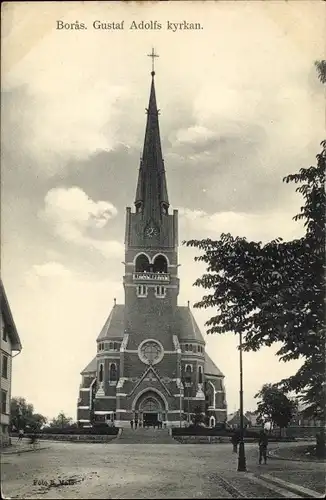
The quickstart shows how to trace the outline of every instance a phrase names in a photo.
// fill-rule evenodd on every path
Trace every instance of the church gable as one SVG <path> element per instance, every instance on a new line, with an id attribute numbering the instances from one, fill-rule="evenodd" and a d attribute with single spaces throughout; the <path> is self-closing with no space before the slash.
<path id="1" fill-rule="evenodd" d="M 161 390 L 163 388 L 165 392 L 166 393 L 170 396 L 171 396 L 171 392 L 155 370 L 153 366 L 149 366 L 144 372 L 142 376 L 133 388 L 130 394 L 131 395 L 143 388 L 147 386 L 161 386 Z"/>

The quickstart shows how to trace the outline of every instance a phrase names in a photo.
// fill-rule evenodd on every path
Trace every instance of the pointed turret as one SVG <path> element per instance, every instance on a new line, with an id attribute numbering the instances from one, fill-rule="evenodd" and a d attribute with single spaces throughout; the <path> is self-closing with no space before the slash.
<path id="1" fill-rule="evenodd" d="M 152 71 L 151 74 L 152 77 L 149 104 L 146 110 L 147 116 L 147 120 L 144 144 L 143 153 L 140 163 L 139 174 L 136 195 L 135 204 L 137 212 L 142 212 L 147 221 L 150 219 L 159 222 L 162 214 L 167 214 L 169 205 L 164 165 L 164 161 L 162 155 L 158 116 L 159 112 L 157 108 L 154 78 L 156 72 Z"/>

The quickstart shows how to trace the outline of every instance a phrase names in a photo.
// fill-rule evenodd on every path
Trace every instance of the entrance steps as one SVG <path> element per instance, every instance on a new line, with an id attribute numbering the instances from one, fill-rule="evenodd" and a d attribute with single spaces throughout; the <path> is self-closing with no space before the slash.
<path id="1" fill-rule="evenodd" d="M 121 444 L 178 444 L 170 435 L 168 429 L 139 428 L 135 429 L 127 428 L 123 428 L 121 433 L 117 441 Z"/>

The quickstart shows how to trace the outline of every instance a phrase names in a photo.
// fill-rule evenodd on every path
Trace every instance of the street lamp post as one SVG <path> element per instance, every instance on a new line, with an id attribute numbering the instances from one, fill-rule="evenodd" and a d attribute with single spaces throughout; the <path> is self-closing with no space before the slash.
<path id="1" fill-rule="evenodd" d="M 180 377 L 180 429 L 182 426 L 182 382 Z"/>
<path id="2" fill-rule="evenodd" d="M 189 425 L 190 423 L 190 399 L 191 389 L 192 383 L 190 382 L 186 382 L 185 384 L 188 390 L 187 393 L 188 391 L 188 412 L 187 419 Z"/>
<path id="3" fill-rule="evenodd" d="M 239 339 L 239 349 L 240 371 L 240 440 L 239 444 L 238 465 L 238 471 L 242 472 L 246 472 L 246 462 L 244 442 L 244 431 L 243 398 L 243 373 L 242 350 L 242 333 L 240 330 Z"/>

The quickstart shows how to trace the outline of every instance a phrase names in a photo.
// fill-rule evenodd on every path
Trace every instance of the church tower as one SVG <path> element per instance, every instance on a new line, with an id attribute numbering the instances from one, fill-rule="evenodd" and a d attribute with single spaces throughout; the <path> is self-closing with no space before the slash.
<path id="1" fill-rule="evenodd" d="M 117 426 L 126 426 L 132 418 L 149 423 L 160 421 L 169 426 L 180 425 L 180 420 L 191 419 L 192 413 L 201 411 L 209 424 L 226 421 L 226 407 L 223 375 L 205 352 L 205 342 L 189 307 L 178 306 L 179 281 L 178 274 L 178 211 L 170 213 L 166 174 L 160 139 L 159 120 L 155 88 L 155 73 L 153 64 L 151 75 L 151 83 L 143 150 L 139 168 L 134 208 L 127 207 L 126 212 L 124 277 L 125 305 L 115 304 L 97 339 L 97 355 L 83 371 L 77 410 L 77 420 L 82 424 L 93 424 L 99 421 L 114 421 Z M 156 55 L 153 50 L 150 55 L 153 62 Z"/>

